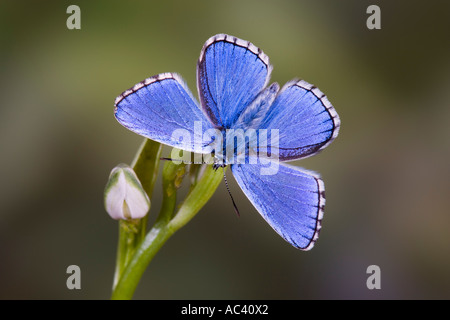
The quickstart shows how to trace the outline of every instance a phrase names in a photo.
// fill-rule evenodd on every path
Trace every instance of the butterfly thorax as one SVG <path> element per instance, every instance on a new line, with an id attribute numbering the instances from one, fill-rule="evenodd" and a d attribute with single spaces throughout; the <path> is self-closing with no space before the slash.
<path id="1" fill-rule="evenodd" d="M 225 167 L 226 165 L 240 163 L 238 164 L 249 163 L 249 157 L 256 154 L 256 145 L 257 135 L 255 129 L 249 133 L 241 129 L 221 129 L 219 135 L 219 129 L 213 138 L 211 143 L 209 143 L 207 147 L 211 149 L 211 153 L 215 167 Z"/>

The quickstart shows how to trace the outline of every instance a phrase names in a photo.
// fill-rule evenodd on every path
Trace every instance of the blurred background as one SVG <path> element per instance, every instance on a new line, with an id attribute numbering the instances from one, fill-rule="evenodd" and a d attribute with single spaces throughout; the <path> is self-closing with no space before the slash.
<path id="1" fill-rule="evenodd" d="M 213 34 L 227 33 L 252 42 L 266 52 L 274 66 L 272 80 L 282 84 L 297 77 L 316 85 L 327 95 L 341 117 L 342 124 L 339 138 L 320 154 L 294 164 L 322 173 L 326 188 L 327 202 L 321 235 L 312 252 L 302 252 L 291 247 L 266 224 L 242 193 L 230 174 L 230 186 L 241 213 L 237 219 L 225 188 L 222 184 L 211 200 L 191 222 L 172 237 L 152 261 L 136 292 L 135 299 L 450 299 L 450 45 L 448 38 L 450 27 L 450 2 L 436 1 L 366 1 L 360 0 L 328 1 L 196 1 L 1 1 L 0 8 L 0 299 L 106 299 L 110 297 L 114 269 L 118 226 L 103 209 L 103 190 L 111 169 L 120 162 L 131 163 L 142 139 L 119 125 L 113 117 L 113 103 L 117 95 L 145 78 L 163 72 L 179 72 L 195 94 L 196 63 L 203 44 Z M 81 267 L 81 290 L 68 290 L 66 268 L 73 263 Z M 81 30 L 68 30 L 66 9 L 71 3 L 81 7 Z M 381 30 L 368 30 L 366 9 L 372 3 L 381 7 Z M 381 290 L 368 290 L 366 268 L 377 264 L 381 270 Z M 155 216 L 159 210 L 161 187 L 158 179 L 150 214 Z"/>

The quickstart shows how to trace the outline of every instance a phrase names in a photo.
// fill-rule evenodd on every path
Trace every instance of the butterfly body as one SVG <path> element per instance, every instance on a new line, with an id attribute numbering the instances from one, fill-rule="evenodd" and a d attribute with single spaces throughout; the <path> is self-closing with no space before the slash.
<path id="1" fill-rule="evenodd" d="M 325 95 L 316 87 L 302 80 L 294 80 L 287 83 L 281 88 L 276 82 L 268 86 L 272 69 L 268 56 L 252 43 L 224 34 L 219 34 L 208 39 L 202 49 L 197 66 L 197 86 L 200 104 L 193 96 L 180 76 L 174 73 L 161 74 L 143 81 L 121 94 L 115 101 L 115 116 L 123 126 L 145 137 L 186 151 L 204 155 L 213 154 L 213 169 L 229 165 L 238 184 L 260 214 L 278 234 L 295 247 L 304 250 L 310 250 L 319 236 L 325 203 L 324 183 L 316 173 L 282 163 L 307 157 L 315 154 L 330 144 L 338 134 L 340 123 L 337 113 Z"/>

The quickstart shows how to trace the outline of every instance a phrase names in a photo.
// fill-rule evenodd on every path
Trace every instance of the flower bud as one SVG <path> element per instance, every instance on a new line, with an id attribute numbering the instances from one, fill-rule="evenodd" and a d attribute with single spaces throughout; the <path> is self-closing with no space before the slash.
<path id="1" fill-rule="evenodd" d="M 120 219 L 128 220 L 141 218 L 145 216 L 149 210 L 150 206 L 150 201 L 139 180 L 132 168 L 124 164 L 120 164 L 112 170 L 104 193 L 104 199 L 105 209 L 112 218 L 117 220 Z"/>

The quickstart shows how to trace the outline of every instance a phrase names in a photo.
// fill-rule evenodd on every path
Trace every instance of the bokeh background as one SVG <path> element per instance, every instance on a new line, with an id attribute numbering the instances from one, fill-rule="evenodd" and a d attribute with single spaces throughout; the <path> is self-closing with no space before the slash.
<path id="1" fill-rule="evenodd" d="M 0 9 L 0 299 L 106 299 L 110 297 L 117 239 L 117 222 L 109 218 L 103 207 L 103 190 L 110 171 L 118 162 L 130 163 L 142 139 L 119 125 L 113 117 L 113 103 L 116 96 L 143 79 L 162 72 L 179 72 L 195 93 L 196 62 L 203 43 L 214 34 L 227 33 L 253 42 L 268 54 L 274 67 L 271 79 L 282 84 L 298 76 L 316 85 L 325 92 L 341 117 L 342 124 L 339 137 L 322 154 L 294 163 L 322 174 L 326 186 L 327 203 L 321 236 L 311 252 L 298 251 L 282 240 L 262 219 L 230 176 L 230 186 L 241 212 L 241 218 L 236 217 L 225 187 L 221 186 L 211 200 L 192 221 L 169 240 L 151 263 L 135 295 L 136 299 L 450 299 L 450 44 L 450 1 L 366 1 L 362 0 L 328 1 L 216 1 L 1 1 Z M 66 267 L 73 264 L 80 265 L 82 290 L 66 289 Z M 382 30 L 368 30 L 366 9 L 372 3 L 381 7 Z M 72 3 L 81 7 L 81 30 L 68 30 L 66 9 Z M 374 264 L 381 267 L 381 290 L 368 290 L 366 268 Z M 161 187 L 158 179 L 150 215 L 159 211 Z"/>

